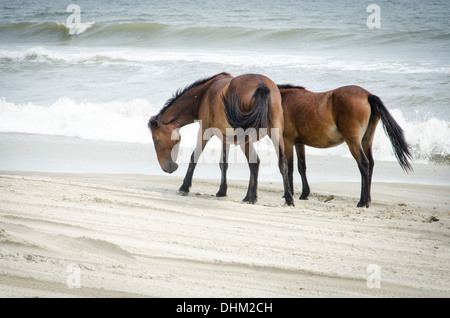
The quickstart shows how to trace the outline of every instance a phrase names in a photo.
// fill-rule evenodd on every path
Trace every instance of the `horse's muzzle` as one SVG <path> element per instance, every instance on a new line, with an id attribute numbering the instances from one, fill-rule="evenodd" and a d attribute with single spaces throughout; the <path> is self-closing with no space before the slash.
<path id="1" fill-rule="evenodd" d="M 164 172 L 171 174 L 172 173 L 178 169 L 178 164 L 172 161 L 170 162 L 169 162 L 165 165 L 166 166 L 162 168 Z"/>

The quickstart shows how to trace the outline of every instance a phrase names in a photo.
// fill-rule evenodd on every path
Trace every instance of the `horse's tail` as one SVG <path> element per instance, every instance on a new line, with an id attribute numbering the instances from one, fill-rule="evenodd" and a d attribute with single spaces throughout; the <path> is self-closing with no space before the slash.
<path id="1" fill-rule="evenodd" d="M 262 83 L 257 87 L 253 96 L 254 104 L 252 109 L 246 113 L 242 113 L 241 108 L 241 100 L 235 91 L 232 92 L 230 100 L 223 95 L 222 99 L 224 103 L 227 120 L 231 127 L 236 128 L 241 128 L 245 130 L 249 128 L 259 129 L 260 128 L 268 128 L 271 123 L 270 117 L 271 99 L 271 92 L 269 87 L 266 84 Z"/>
<path id="2" fill-rule="evenodd" d="M 412 159 L 412 155 L 410 151 L 410 147 L 405 139 L 403 130 L 394 119 L 382 102 L 378 96 L 372 94 L 367 97 L 371 107 L 372 113 L 373 114 L 377 115 L 381 120 L 385 132 L 389 138 L 391 142 L 394 153 L 400 165 L 405 172 L 408 172 L 408 170 L 413 170 L 409 160 Z"/>

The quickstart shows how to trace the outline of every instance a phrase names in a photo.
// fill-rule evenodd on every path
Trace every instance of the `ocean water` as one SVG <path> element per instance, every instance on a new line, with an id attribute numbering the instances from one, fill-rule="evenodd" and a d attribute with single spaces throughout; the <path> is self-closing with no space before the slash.
<path id="1" fill-rule="evenodd" d="M 0 1 L 0 132 L 11 132 L 76 137 L 104 141 L 152 143 L 146 124 L 150 116 L 157 113 L 175 91 L 199 79 L 225 71 L 235 75 L 246 73 L 263 73 L 279 84 L 289 83 L 303 86 L 313 91 L 324 91 L 348 84 L 359 85 L 379 96 L 405 131 L 406 137 L 413 149 L 416 162 L 450 164 L 450 4 L 448 0 L 416 1 L 290 1 L 155 1 Z M 395 160 L 390 144 L 379 124 L 374 143 L 375 160 Z M 308 148 L 307 153 L 331 156 L 351 156 L 344 145 L 326 150 Z M 367 20 L 372 13 L 366 10 L 372 2 L 380 8 L 380 28 L 368 28 Z M 194 126 L 182 130 L 183 146 L 192 147 L 197 137 Z"/>

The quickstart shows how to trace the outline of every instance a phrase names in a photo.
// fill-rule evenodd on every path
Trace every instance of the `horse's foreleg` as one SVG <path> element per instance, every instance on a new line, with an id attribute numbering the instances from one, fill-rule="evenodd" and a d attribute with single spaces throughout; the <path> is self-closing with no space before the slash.
<path id="1" fill-rule="evenodd" d="M 285 154 L 287 162 L 288 170 L 288 179 L 290 188 L 293 194 L 294 190 L 293 177 L 293 161 L 294 163 L 293 154 L 293 150 L 294 144 L 290 142 L 286 142 L 286 138 L 285 141 Z"/>
<path id="2" fill-rule="evenodd" d="M 296 148 L 297 155 L 298 161 L 298 170 L 302 180 L 302 193 L 300 197 L 298 198 L 301 200 L 307 200 L 310 193 L 310 188 L 307 180 L 306 173 L 306 162 L 305 149 L 305 145 L 300 145 L 300 144 L 295 146 Z"/>
<path id="3" fill-rule="evenodd" d="M 259 169 L 260 161 L 252 142 L 246 142 L 246 144 L 240 146 L 245 155 L 247 159 L 250 171 L 250 177 L 247 194 L 243 200 L 243 202 L 247 202 L 253 204 L 257 202 L 257 182 Z"/>
<path id="4" fill-rule="evenodd" d="M 199 158 L 205 146 L 207 141 L 199 140 L 197 143 L 196 147 L 191 156 L 190 161 L 187 172 L 182 185 L 179 189 L 179 193 L 184 196 L 188 195 L 190 188 L 192 184 L 192 180 L 193 174 L 197 164 Z"/>
<path id="5" fill-rule="evenodd" d="M 283 150 L 281 146 L 279 148 L 279 154 L 278 158 L 279 162 L 279 168 L 282 175 L 285 194 L 284 192 L 285 203 L 290 206 L 294 206 L 293 195 L 292 190 L 290 184 L 288 172 L 288 164 L 287 159 Z"/>
<path id="6" fill-rule="evenodd" d="M 219 190 L 216 194 L 216 197 L 223 197 L 227 195 L 227 175 L 226 177 L 228 166 L 228 155 L 230 148 L 230 144 L 224 142 L 222 148 L 222 159 L 219 165 L 221 170 L 221 182 Z"/>

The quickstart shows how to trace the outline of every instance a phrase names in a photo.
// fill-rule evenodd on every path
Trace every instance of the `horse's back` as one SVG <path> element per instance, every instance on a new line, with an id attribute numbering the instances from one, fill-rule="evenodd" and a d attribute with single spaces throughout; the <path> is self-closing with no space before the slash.
<path id="1" fill-rule="evenodd" d="M 356 132 L 359 135 L 366 129 L 370 119 L 371 111 L 367 98 L 370 92 L 358 86 L 350 85 L 324 92 L 312 92 L 302 88 L 280 89 L 283 101 L 283 108 L 285 119 L 285 136 L 293 140 L 297 143 L 319 148 L 328 148 L 341 144 L 350 135 Z"/>
<path id="2" fill-rule="evenodd" d="M 204 128 L 214 127 L 221 128 L 225 129 L 225 125 L 222 124 L 227 121 L 223 111 L 223 107 L 222 96 L 227 89 L 233 77 L 230 75 L 227 76 L 225 75 L 217 78 L 214 82 L 206 92 L 201 104 L 199 108 L 198 118 L 202 121 Z"/>
<path id="3" fill-rule="evenodd" d="M 302 88 L 293 88 L 291 89 L 281 89 L 284 118 L 284 136 L 285 140 L 290 140 L 290 143 L 304 144 L 312 147 L 325 148 L 333 146 L 341 142 L 341 138 L 336 127 L 330 101 L 331 92 L 327 92 L 315 93 Z"/>

